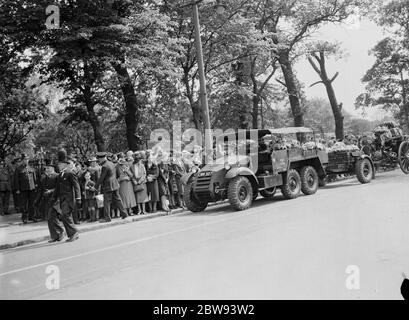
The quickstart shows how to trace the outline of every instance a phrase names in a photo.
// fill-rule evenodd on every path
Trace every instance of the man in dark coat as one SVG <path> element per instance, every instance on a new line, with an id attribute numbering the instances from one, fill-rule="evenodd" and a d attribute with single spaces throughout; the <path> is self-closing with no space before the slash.
<path id="1" fill-rule="evenodd" d="M 0 159 L 0 215 L 5 215 L 9 214 L 9 202 L 11 191 L 11 174 L 9 166 L 6 163 L 3 159 Z"/>
<path id="2" fill-rule="evenodd" d="M 35 205 L 38 209 L 42 218 L 48 219 L 48 215 L 51 208 L 50 205 L 51 199 L 56 186 L 56 182 L 58 175 L 55 171 L 55 167 L 52 164 L 50 159 L 45 159 L 44 171 L 41 175 L 40 180 L 37 196 L 35 203 Z"/>
<path id="3" fill-rule="evenodd" d="M 68 242 L 74 241 L 78 239 L 79 235 L 78 229 L 74 226 L 72 215 L 76 205 L 81 206 L 81 198 L 80 187 L 77 176 L 68 169 L 70 164 L 66 157 L 66 152 L 64 150 L 59 152 L 58 156 L 59 160 L 58 166 L 59 172 L 56 182 L 56 187 L 53 196 L 53 215 L 49 221 L 60 237 L 51 239 L 59 242 L 61 239 L 62 228 L 58 220 L 58 210 L 60 213 L 62 222 L 68 237 Z M 59 201 L 59 207 L 57 206 Z"/>
<path id="4" fill-rule="evenodd" d="M 37 179 L 37 174 L 35 169 L 29 165 L 29 161 L 28 157 L 24 154 L 22 154 L 20 160 L 21 160 L 20 164 L 16 169 L 14 175 L 14 183 L 19 199 L 19 206 L 22 211 L 22 219 L 24 224 L 26 224 L 28 220 L 36 222 L 34 215 L 34 203 L 36 195 L 36 190 L 38 182 Z"/>
<path id="5" fill-rule="evenodd" d="M 100 187 L 104 197 L 104 218 L 99 221 L 102 222 L 110 222 L 111 220 L 110 216 L 111 206 L 112 205 L 117 208 L 120 212 L 122 219 L 125 219 L 128 215 L 124 209 L 122 201 L 119 194 L 119 184 L 117 180 L 116 175 L 115 165 L 111 162 L 107 160 L 107 154 L 104 152 L 98 152 L 97 155 L 98 160 L 101 167 L 101 174 L 95 187 L 98 190 Z"/>

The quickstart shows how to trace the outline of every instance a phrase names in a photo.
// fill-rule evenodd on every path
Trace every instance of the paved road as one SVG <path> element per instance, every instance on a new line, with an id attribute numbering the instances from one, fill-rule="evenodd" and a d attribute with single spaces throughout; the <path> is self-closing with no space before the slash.
<path id="1" fill-rule="evenodd" d="M 244 212 L 234 212 L 226 205 L 215 207 L 202 214 L 179 214 L 82 234 L 78 242 L 54 244 L 43 243 L 2 252 L 0 259 L 0 299 L 7 299 L 378 299 L 401 299 L 399 288 L 402 281 L 401 272 L 409 272 L 409 178 L 398 170 L 381 174 L 371 184 L 363 185 L 354 180 L 331 184 L 312 196 L 302 196 L 294 200 L 283 200 L 279 194 L 275 201 L 257 200 L 252 208 Z M 46 268 L 51 265 L 59 268 L 60 290 L 48 290 Z M 346 287 L 347 278 L 353 274 L 357 282 L 357 269 L 353 267 L 351 275 L 346 273 L 347 266 L 359 267 L 359 290 L 351 290 Z"/>

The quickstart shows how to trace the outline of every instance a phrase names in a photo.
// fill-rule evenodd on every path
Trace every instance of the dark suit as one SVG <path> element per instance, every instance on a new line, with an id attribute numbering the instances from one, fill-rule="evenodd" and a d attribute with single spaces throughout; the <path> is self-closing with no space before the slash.
<path id="1" fill-rule="evenodd" d="M 9 204 L 10 195 L 11 191 L 11 173 L 9 167 L 5 166 L 4 167 L 0 167 L 0 215 L 7 214 L 8 214 Z"/>
<path id="2" fill-rule="evenodd" d="M 73 173 L 65 170 L 59 174 L 56 180 L 56 187 L 53 196 L 54 209 L 51 214 L 49 220 L 49 225 L 51 224 L 52 228 L 49 229 L 55 229 L 60 236 L 62 232 L 61 225 L 58 220 L 58 207 L 55 211 L 55 202 L 59 200 L 59 204 L 61 216 L 61 220 L 63 224 L 67 234 L 67 236 L 71 238 L 78 231 L 74 224 L 72 215 L 75 209 L 76 205 L 76 200 L 81 198 L 80 187 L 77 176 Z"/>
<path id="3" fill-rule="evenodd" d="M 95 188 L 98 190 L 101 186 L 101 191 L 104 196 L 104 219 L 111 220 L 110 217 L 111 205 L 117 208 L 120 212 L 122 217 L 128 216 L 124 209 L 122 201 L 119 194 L 119 184 L 116 177 L 116 169 L 114 164 L 107 160 L 101 165 L 101 174 Z"/>

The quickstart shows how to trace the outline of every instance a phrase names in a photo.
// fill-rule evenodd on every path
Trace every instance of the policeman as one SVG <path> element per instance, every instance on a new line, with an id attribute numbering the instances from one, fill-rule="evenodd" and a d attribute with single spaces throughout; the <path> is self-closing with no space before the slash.
<path id="1" fill-rule="evenodd" d="M 5 215 L 9 214 L 9 202 L 11 191 L 11 173 L 9 167 L 8 167 L 3 159 L 0 159 L 0 215 Z"/>
<path id="2" fill-rule="evenodd" d="M 16 190 L 16 193 L 19 197 L 19 205 L 22 212 L 22 219 L 24 224 L 26 224 L 28 220 L 35 222 L 37 221 L 34 216 L 34 200 L 35 202 L 37 183 L 38 183 L 35 169 L 29 165 L 29 159 L 26 154 L 22 154 L 20 158 L 20 162 L 14 174 L 14 182 Z"/>

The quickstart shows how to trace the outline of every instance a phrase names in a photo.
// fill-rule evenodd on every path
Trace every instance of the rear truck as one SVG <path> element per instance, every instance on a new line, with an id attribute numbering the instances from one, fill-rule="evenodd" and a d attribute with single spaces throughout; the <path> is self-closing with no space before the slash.
<path id="1" fill-rule="evenodd" d="M 328 152 L 328 161 L 324 165 L 326 176 L 324 179 L 320 179 L 320 186 L 325 186 L 326 182 L 333 177 L 339 175 L 356 175 L 359 182 L 363 184 L 370 183 L 372 179 L 375 179 L 375 169 L 374 164 L 370 156 L 369 156 L 360 150 L 337 150 Z"/>

